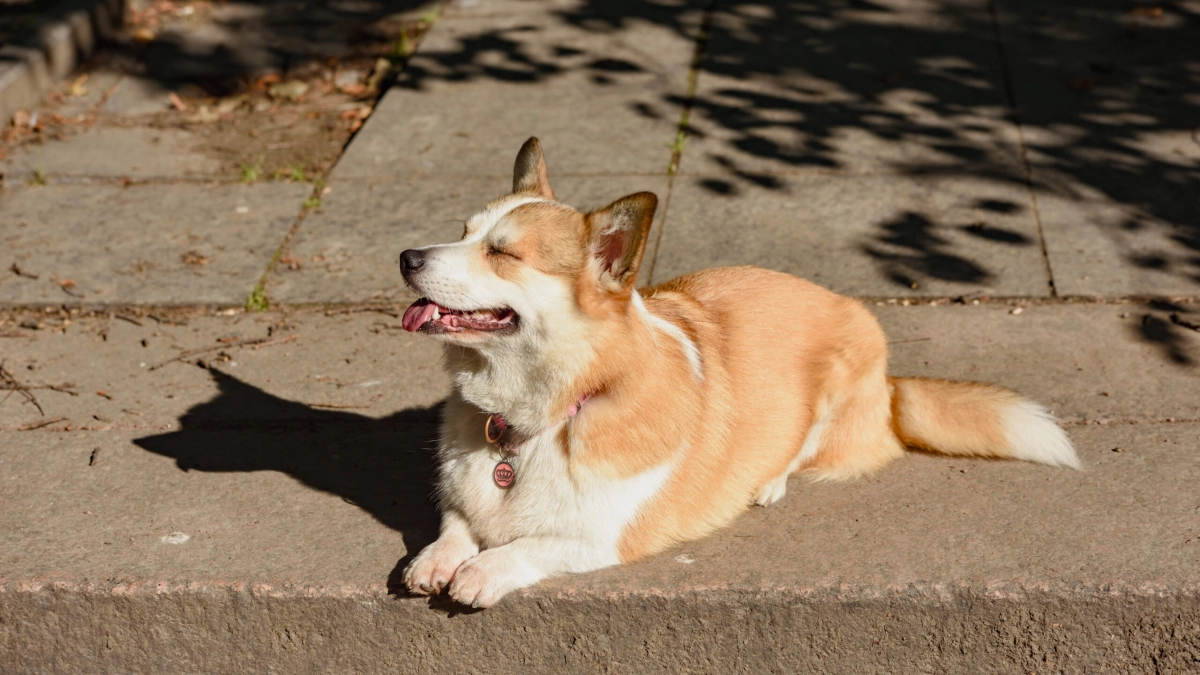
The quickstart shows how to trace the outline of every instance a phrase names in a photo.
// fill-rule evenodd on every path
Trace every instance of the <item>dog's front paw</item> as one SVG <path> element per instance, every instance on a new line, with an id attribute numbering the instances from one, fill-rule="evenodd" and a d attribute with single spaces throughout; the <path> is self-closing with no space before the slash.
<path id="1" fill-rule="evenodd" d="M 464 562 L 456 571 L 451 582 L 449 593 L 454 600 L 462 604 L 478 608 L 484 608 L 492 606 L 503 596 L 514 590 L 536 583 L 540 577 L 530 566 L 523 564 L 502 548 L 486 550 Z"/>
<path id="2" fill-rule="evenodd" d="M 456 571 L 461 564 L 476 553 L 478 549 L 472 545 L 439 539 L 422 550 L 406 567 L 403 574 L 403 582 L 410 592 L 422 595 L 436 595 L 449 585 Z"/>

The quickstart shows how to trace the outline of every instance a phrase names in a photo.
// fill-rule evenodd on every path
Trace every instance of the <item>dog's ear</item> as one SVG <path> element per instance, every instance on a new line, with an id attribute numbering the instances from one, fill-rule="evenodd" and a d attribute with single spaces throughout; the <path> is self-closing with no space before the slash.
<path id="1" fill-rule="evenodd" d="M 640 192 L 622 198 L 602 209 L 587 215 L 589 251 L 599 264 L 601 285 L 613 291 L 626 290 L 634 284 L 644 253 L 657 205 L 657 196 L 648 192 Z"/>
<path id="2" fill-rule="evenodd" d="M 546 165 L 539 141 L 536 137 L 531 137 L 522 146 L 516 158 L 514 169 L 513 193 L 530 193 L 553 201 L 554 195 L 549 183 Z"/>

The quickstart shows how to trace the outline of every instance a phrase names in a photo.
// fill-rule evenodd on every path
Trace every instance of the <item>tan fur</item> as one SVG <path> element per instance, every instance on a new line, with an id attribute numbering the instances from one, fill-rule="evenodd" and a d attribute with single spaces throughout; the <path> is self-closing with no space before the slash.
<path id="1" fill-rule="evenodd" d="M 1001 457 L 1008 456 L 1010 449 L 1000 420 L 1003 413 L 1021 399 L 1013 392 L 986 384 L 917 378 L 890 378 L 894 388 L 893 417 L 897 435 L 910 447 L 936 451 L 944 454 Z"/>
<path id="2" fill-rule="evenodd" d="M 664 318 L 673 315 L 661 309 L 660 296 L 683 296 L 692 302 L 692 313 L 675 319 L 689 324 L 704 357 L 705 373 L 702 418 L 682 466 L 636 524 L 629 528 L 621 544 L 621 558 L 628 561 L 656 552 L 676 542 L 701 537 L 740 514 L 760 487 L 786 470 L 819 413 L 828 405 L 844 411 L 830 426 L 817 457 L 801 468 L 815 478 L 849 478 L 876 470 L 903 452 L 890 427 L 890 398 L 883 371 L 886 360 L 886 340 L 874 319 L 860 304 L 792 276 L 754 268 L 727 268 L 706 271 L 671 281 L 645 293 L 647 307 Z M 789 321 L 787 326 L 761 326 L 759 321 Z"/>
<path id="3" fill-rule="evenodd" d="M 521 222 L 521 236 L 513 241 L 486 242 L 481 248 L 498 276 L 502 278 L 514 278 L 519 273 L 521 262 L 548 274 L 572 276 L 580 273 L 585 266 L 587 258 L 583 243 L 583 217 L 578 211 L 556 203 L 531 203 L 513 209 L 509 216 Z M 495 245 L 499 251 L 490 250 Z"/>

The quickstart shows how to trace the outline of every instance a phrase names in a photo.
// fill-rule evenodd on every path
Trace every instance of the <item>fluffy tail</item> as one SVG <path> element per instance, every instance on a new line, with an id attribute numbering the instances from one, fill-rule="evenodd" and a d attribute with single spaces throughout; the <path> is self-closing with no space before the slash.
<path id="1" fill-rule="evenodd" d="M 985 384 L 916 378 L 889 378 L 892 388 L 893 421 L 898 437 L 908 446 L 950 455 L 963 455 L 1018 459 L 1078 469 L 1082 466 L 1068 437 L 1045 408 L 1006 389 Z"/>

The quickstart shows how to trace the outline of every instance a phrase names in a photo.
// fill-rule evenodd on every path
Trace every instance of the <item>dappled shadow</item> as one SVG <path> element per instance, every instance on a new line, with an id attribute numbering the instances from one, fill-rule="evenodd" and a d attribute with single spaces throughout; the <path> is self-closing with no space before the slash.
<path id="1" fill-rule="evenodd" d="M 152 80 L 170 90 L 181 90 L 192 87 L 217 98 L 246 90 L 255 79 L 268 74 L 303 77 L 313 68 L 325 68 L 336 62 L 382 58 L 398 63 L 408 56 L 409 37 L 420 33 L 422 10 L 431 4 L 426 0 L 238 0 L 234 2 L 209 2 L 205 0 L 163 0 L 144 2 L 128 0 L 127 27 L 107 43 L 99 59 L 108 66 Z"/>
<path id="2" fill-rule="evenodd" d="M 191 409 L 180 419 L 180 430 L 134 440 L 140 448 L 174 459 L 181 470 L 216 472 L 276 471 L 289 475 L 310 488 L 338 496 L 403 535 L 406 553 L 387 578 L 391 592 L 404 592 L 398 575 L 408 560 L 437 536 L 438 517 L 431 498 L 433 490 L 432 475 L 440 407 L 407 409 L 378 420 L 346 412 L 316 409 L 277 397 L 219 371 L 210 370 L 219 387 L 218 396 Z"/>
<path id="3" fill-rule="evenodd" d="M 630 91 L 626 105 L 639 119 L 674 120 L 683 106 L 690 109 L 688 134 L 679 169 L 715 197 L 739 195 L 742 189 L 784 190 L 797 174 L 898 174 L 926 179 L 970 180 L 1014 197 L 982 200 L 975 208 L 1005 215 L 1035 194 L 1041 211 L 1021 215 L 1031 228 L 1021 233 L 990 227 L 945 236 L 968 225 L 940 222 L 938 213 L 914 210 L 877 222 L 861 253 L 874 256 L 897 290 L 928 279 L 985 285 L 997 275 L 981 252 L 1042 244 L 1033 240 L 1034 218 L 1061 244 L 1052 254 L 1069 258 L 1075 241 L 1100 240 L 1122 268 L 1191 289 L 1200 277 L 1200 49 L 1196 48 L 1200 11 L 1183 3 L 1139 4 L 1123 0 L 1077 3 L 1066 0 L 655 0 L 449 1 L 435 42 L 410 61 L 398 86 L 425 91 L 436 83 L 491 82 L 530 87 L 568 77 L 591 87 L 561 101 L 580 110 L 579 125 L 595 123 L 588 95 L 600 91 Z M 263 0 L 230 4 L 216 14 L 216 28 L 243 38 L 201 44 L 164 32 L 139 50 L 154 77 L 198 82 L 212 90 L 234 80 L 205 76 L 206 68 L 243 77 L 267 69 L 287 70 L 343 54 L 388 17 L 420 6 L 416 0 L 311 0 L 296 4 Z M 663 34 L 701 46 L 695 91 L 688 93 L 680 64 L 658 58 L 672 49 L 651 43 Z M 489 100 L 482 99 L 478 115 L 487 117 Z M 655 100 L 643 97 L 651 77 Z"/>
<path id="4" fill-rule="evenodd" d="M 916 288 L 920 276 L 960 282 L 980 283 L 989 279 L 992 275 L 981 266 L 963 257 L 956 255 L 949 250 L 949 241 L 936 232 L 934 223 L 920 214 L 909 212 L 880 226 L 881 232 L 877 237 L 877 243 L 864 245 L 861 250 L 882 263 L 885 275 L 899 285 Z"/>
<path id="5" fill-rule="evenodd" d="M 683 65 L 658 61 L 658 47 L 637 42 L 664 33 L 703 44 L 694 94 L 679 86 L 657 87 L 658 101 L 629 96 L 628 109 L 642 117 L 665 121 L 690 106 L 689 137 L 679 168 L 715 196 L 738 194 L 741 186 L 781 190 L 797 172 L 899 173 L 911 176 L 969 178 L 1021 192 L 1030 189 L 1052 208 L 1045 224 L 1054 236 L 1106 238 L 1125 266 L 1189 284 L 1200 283 L 1200 200 L 1190 198 L 1200 182 L 1200 54 L 1195 45 L 1200 13 L 1190 5 L 1101 0 L 1083 5 L 1065 0 L 932 0 L 604 0 L 546 1 L 449 0 L 440 22 L 458 22 L 408 64 L 399 85 L 420 91 L 435 82 L 489 81 L 530 86 L 568 76 L 610 89 L 644 87 L 647 74 L 681 83 Z M 367 44 L 389 45 L 387 21 L 421 12 L 422 0 L 256 0 L 211 5 L 211 24 L 203 30 L 162 28 L 147 44 L 123 43 L 153 77 L 173 86 L 188 82 L 220 95 L 265 71 L 289 71 L 345 56 Z M 898 287 L 914 277 L 982 283 L 989 278 L 982 265 L 948 240 L 905 273 L 887 275 Z M 587 105 L 583 93 L 562 105 Z M 1011 242 L 983 237 L 978 242 L 1003 246 Z"/>
<path id="6" fill-rule="evenodd" d="M 1132 329 L 1137 337 L 1158 347 L 1164 358 L 1177 365 L 1187 367 L 1196 367 L 1196 348 L 1200 340 L 1200 313 L 1192 313 L 1194 308 L 1166 301 L 1154 301 L 1149 303 L 1148 312 L 1142 314 L 1140 320 Z"/>
<path id="7" fill-rule="evenodd" d="M 1050 227 L 1072 229 L 1073 236 L 1109 237 L 1128 265 L 1200 282 L 1200 201 L 1190 198 L 1200 182 L 1200 54 L 1194 39 L 1200 16 L 1191 6 L 1102 1 L 1083 6 L 1063 0 L 1022 4 L 1023 0 L 908 2 L 869 0 L 658 2 L 584 1 L 551 12 L 566 24 L 591 33 L 616 33 L 649 23 L 688 38 L 697 37 L 705 8 L 712 8 L 695 95 L 690 99 L 678 90 L 662 94 L 664 104 L 691 106 L 689 143 L 683 153 L 681 172 L 702 174 L 697 182 L 715 195 L 737 195 L 739 183 L 771 189 L 785 185 L 789 173 L 807 171 L 897 172 L 917 176 L 971 177 L 1064 202 Z M 558 52 L 541 53 L 518 36 L 523 26 L 474 31 L 454 48 L 423 56 L 404 84 L 418 89 L 432 78 L 460 81 L 476 78 L 534 82 L 567 75 L 580 67 L 579 46 L 561 45 Z M 943 242 L 944 257 L 930 257 L 906 274 L 889 275 L 901 286 L 916 272 L 933 278 L 983 282 L 979 264 Z M 641 115 L 661 116 L 661 109 L 638 102 L 629 104 Z M 982 231 L 981 240 L 1003 245 L 1014 243 Z M 1024 156 L 1015 123 L 1023 125 Z"/>

